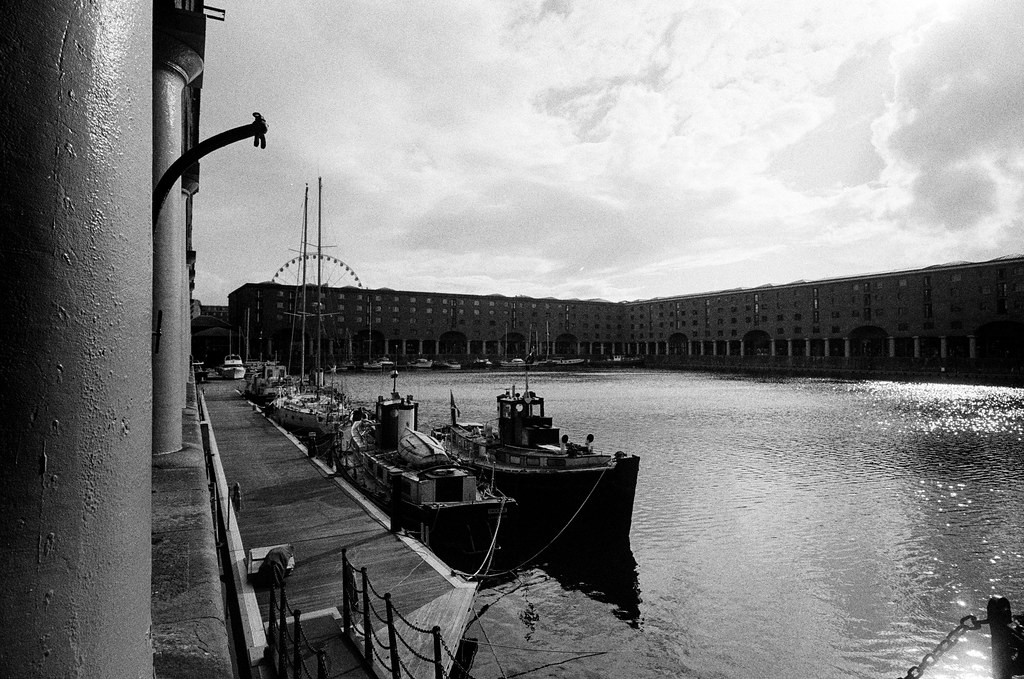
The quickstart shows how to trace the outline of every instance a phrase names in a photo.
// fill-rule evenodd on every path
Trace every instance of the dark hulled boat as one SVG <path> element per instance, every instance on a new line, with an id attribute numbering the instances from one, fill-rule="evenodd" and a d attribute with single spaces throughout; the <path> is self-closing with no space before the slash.
<path id="1" fill-rule="evenodd" d="M 639 457 L 619 451 L 612 454 L 594 450 L 592 435 L 584 446 L 570 443 L 544 412 L 544 399 L 529 390 L 522 394 L 507 391 L 497 397 L 498 431 L 482 424 L 457 422 L 453 398 L 452 423 L 437 432 L 446 438 L 449 452 L 519 504 L 520 540 L 525 543 L 548 541 L 563 533 L 579 536 L 588 532 L 601 539 L 628 538 L 639 466 Z"/>
<path id="2" fill-rule="evenodd" d="M 471 572 L 490 565 L 501 545 L 502 537 L 511 531 L 511 516 L 518 503 L 483 483 L 478 472 L 452 459 L 436 439 L 417 430 L 418 404 L 411 396 L 402 397 L 396 392 L 389 398 L 379 397 L 373 417 L 363 417 L 360 410 L 342 437 L 339 457 L 340 471 L 372 500 L 390 514 L 397 508 L 400 526 L 415 535 L 450 566 Z M 399 493 L 396 504 L 394 492 L 397 486 Z"/>

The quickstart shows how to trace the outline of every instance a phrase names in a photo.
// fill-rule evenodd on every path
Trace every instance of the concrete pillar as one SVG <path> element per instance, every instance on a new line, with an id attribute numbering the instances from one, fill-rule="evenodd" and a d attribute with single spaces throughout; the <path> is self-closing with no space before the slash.
<path id="1" fill-rule="evenodd" d="M 745 344 L 744 340 L 741 339 L 739 343 L 739 354 L 741 357 L 745 356 Z"/>
<path id="2" fill-rule="evenodd" d="M 969 358 L 973 359 L 977 358 L 976 345 L 976 339 L 974 335 L 968 335 L 969 347 Z"/>
<path id="3" fill-rule="evenodd" d="M 787 346 L 787 356 L 793 357 L 794 351 L 793 340 L 790 338 L 786 340 Z"/>
<path id="4" fill-rule="evenodd" d="M 153 453 L 158 454 L 179 450 L 182 446 L 182 410 L 185 405 L 186 382 L 181 378 L 187 372 L 187 365 L 182 366 L 182 357 L 188 355 L 188 348 L 182 346 L 182 328 L 191 324 L 187 314 L 188 298 L 184 205 L 179 181 L 168 195 L 153 233 L 153 315 L 162 317 L 159 351 L 153 355 Z M 182 95 L 184 87 L 202 72 L 202 59 L 192 48 L 163 32 L 157 32 L 154 37 L 152 85 L 153 108 L 152 147 L 152 181 L 154 186 L 165 171 L 183 152 L 182 142 L 183 136 Z"/>
<path id="5" fill-rule="evenodd" d="M 810 357 L 811 355 L 811 341 L 809 338 L 804 340 L 804 347 L 805 351 L 804 352 L 805 356 Z"/>
<path id="6" fill-rule="evenodd" d="M 776 347 L 775 340 L 770 340 L 769 343 L 769 350 L 770 356 L 774 357 L 776 354 Z"/>
<path id="7" fill-rule="evenodd" d="M 717 341 L 713 340 L 711 344 L 712 348 L 712 356 L 718 356 L 717 352 L 718 346 Z"/>
<path id="8" fill-rule="evenodd" d="M 913 358 L 920 358 L 920 336 L 913 336 Z"/>
<path id="9" fill-rule="evenodd" d="M 890 358 L 895 357 L 895 338 L 891 336 L 888 339 L 888 354 Z"/>
<path id="10" fill-rule="evenodd" d="M 948 347 L 947 340 L 947 336 L 940 336 L 940 357 L 943 359 L 947 358 Z"/>
<path id="11" fill-rule="evenodd" d="M 843 338 L 844 348 L 844 357 L 850 358 L 852 354 L 851 347 L 851 341 L 849 337 Z"/>
<path id="12" fill-rule="evenodd" d="M 5 4 L 0 43 L 5 46 L 0 72 L 6 90 L 0 100 L 0 134 L 2 138 L 0 221 L 4 226 L 4 266 L 0 268 L 6 322 L 0 323 L 0 400 L 6 405 L 0 432 L 0 505 L 5 515 L 0 524 L 4 576 L 0 582 L 0 674 L 11 677 L 153 677 L 151 626 L 151 496 L 152 385 L 150 360 L 152 283 L 151 142 L 152 3 L 135 0 L 113 3 L 83 3 L 73 0 L 40 3 L 14 0 Z"/>

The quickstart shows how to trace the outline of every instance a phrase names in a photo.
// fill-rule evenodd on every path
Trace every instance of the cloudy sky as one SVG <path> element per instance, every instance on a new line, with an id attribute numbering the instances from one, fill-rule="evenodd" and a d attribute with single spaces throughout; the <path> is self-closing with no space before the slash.
<path id="1" fill-rule="evenodd" d="M 195 217 L 196 299 L 223 305 L 230 291 L 247 282 L 266 281 L 300 249 L 304 184 L 311 185 L 310 223 L 315 242 L 317 178 L 323 177 L 323 251 L 349 265 L 365 286 L 412 290 L 626 300 L 909 268 L 960 260 L 978 261 L 1023 251 L 1024 93 L 1024 1 L 940 2 L 933 0 L 629 0 L 365 0 L 286 2 L 222 0 L 227 22 L 209 22 L 202 101 L 202 138 L 250 121 L 255 110 L 270 122 L 266 151 L 241 142 L 204 159 Z"/>

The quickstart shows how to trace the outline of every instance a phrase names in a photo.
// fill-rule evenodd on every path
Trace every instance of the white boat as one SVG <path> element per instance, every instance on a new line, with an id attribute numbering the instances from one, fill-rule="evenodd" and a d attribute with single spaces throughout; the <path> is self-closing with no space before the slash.
<path id="1" fill-rule="evenodd" d="M 525 360 L 521 358 L 514 358 L 509 360 L 504 360 L 500 362 L 500 366 L 504 368 L 525 368 L 527 364 Z"/>
<path id="2" fill-rule="evenodd" d="M 385 356 L 381 358 L 367 361 L 362 364 L 362 370 L 387 370 L 395 367 L 395 363 Z"/>
<path id="3" fill-rule="evenodd" d="M 462 365 L 455 361 L 435 361 L 433 367 L 436 369 L 461 369 Z"/>
<path id="4" fill-rule="evenodd" d="M 553 358 L 548 360 L 548 364 L 556 366 L 565 366 L 582 365 L 586 363 L 586 358 Z"/>
<path id="5" fill-rule="evenodd" d="M 349 416 L 349 409 L 344 397 L 330 390 L 323 390 L 319 393 L 311 392 L 302 392 L 293 388 L 272 401 L 268 406 L 271 417 L 283 427 L 300 434 L 314 433 L 318 436 L 339 433 Z"/>
<path id="6" fill-rule="evenodd" d="M 410 362 L 405 366 L 410 369 L 429 369 L 435 366 L 435 362 L 429 359 L 423 358 L 419 358 Z"/>
<path id="7" fill-rule="evenodd" d="M 228 354 L 225 358 L 221 366 L 218 367 L 218 372 L 222 379 L 241 379 L 245 376 L 246 370 L 245 366 L 240 356 L 236 354 Z"/>

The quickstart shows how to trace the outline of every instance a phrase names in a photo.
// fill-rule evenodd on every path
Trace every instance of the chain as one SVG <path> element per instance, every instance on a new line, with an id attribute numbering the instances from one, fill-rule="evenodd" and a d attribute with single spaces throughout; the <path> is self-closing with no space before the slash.
<path id="1" fill-rule="evenodd" d="M 962 617 L 959 623 L 943 640 L 938 643 L 933 651 L 924 655 L 919 665 L 910 667 L 906 675 L 898 679 L 919 679 L 927 669 L 936 663 L 942 656 L 956 645 L 960 639 L 967 631 L 978 630 L 983 625 L 988 623 L 988 619 L 978 620 L 973 614 Z"/>

